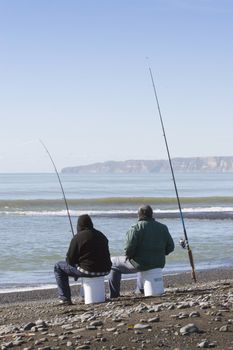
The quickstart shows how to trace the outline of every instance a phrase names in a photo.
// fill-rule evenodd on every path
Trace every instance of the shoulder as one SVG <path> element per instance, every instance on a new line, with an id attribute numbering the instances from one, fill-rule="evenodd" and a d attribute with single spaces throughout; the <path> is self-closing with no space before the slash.
<path id="1" fill-rule="evenodd" d="M 100 231 L 94 228 L 93 229 L 93 233 L 94 231 L 95 235 L 101 239 L 108 241 L 106 236 Z"/>
<path id="2" fill-rule="evenodd" d="M 75 234 L 71 240 L 70 242 L 70 246 L 75 246 L 78 242 L 78 234 Z"/>
<path id="3" fill-rule="evenodd" d="M 170 236 L 171 238 L 171 235 L 167 226 L 166 225 L 156 221 L 155 222 L 159 231 L 163 234 L 169 239 Z"/>
<path id="4" fill-rule="evenodd" d="M 71 242 L 73 242 L 77 241 L 78 237 L 78 234 L 75 234 L 71 240 Z"/>
<path id="5" fill-rule="evenodd" d="M 170 234 L 169 231 L 168 227 L 166 227 L 168 226 L 159 222 L 158 223 L 162 231 L 168 234 Z"/>
<path id="6" fill-rule="evenodd" d="M 144 229 L 145 226 L 144 225 L 145 222 L 143 221 L 138 221 L 138 222 L 132 225 L 127 232 L 127 236 L 130 237 L 136 236 L 141 233 Z"/>
<path id="7" fill-rule="evenodd" d="M 132 225 L 131 226 L 129 230 L 130 231 L 137 231 L 141 229 L 143 225 L 142 222 L 143 221 L 138 221 L 138 222 Z"/>
<path id="8" fill-rule="evenodd" d="M 89 239 L 91 231 L 92 230 L 86 229 L 84 230 L 82 230 L 77 233 L 74 237 L 73 239 L 77 242 L 79 243 L 85 240 L 85 241 Z"/>
<path id="9" fill-rule="evenodd" d="M 166 225 L 161 223 L 161 222 L 154 220 L 154 224 L 161 228 L 161 229 L 168 230 L 167 226 Z"/>

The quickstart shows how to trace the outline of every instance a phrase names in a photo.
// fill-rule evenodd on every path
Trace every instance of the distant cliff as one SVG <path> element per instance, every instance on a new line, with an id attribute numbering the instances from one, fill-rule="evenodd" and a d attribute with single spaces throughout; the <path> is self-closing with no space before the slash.
<path id="1" fill-rule="evenodd" d="M 155 173 L 166 172 L 170 171 L 169 163 L 168 160 L 127 160 L 125 161 L 109 161 L 87 165 L 70 167 L 66 167 L 62 169 L 61 173 L 73 173 L 98 174 L 111 173 L 115 174 L 140 173 Z M 180 158 L 173 158 L 172 161 L 174 171 L 179 172 L 233 172 L 233 157 L 229 156 L 227 157 L 202 157 Z"/>

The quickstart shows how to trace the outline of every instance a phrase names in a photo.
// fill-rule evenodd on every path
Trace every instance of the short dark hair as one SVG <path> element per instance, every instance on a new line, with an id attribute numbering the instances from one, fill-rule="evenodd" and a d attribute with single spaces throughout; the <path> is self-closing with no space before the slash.
<path id="1" fill-rule="evenodd" d="M 153 211 L 151 207 L 152 206 L 146 205 L 141 207 L 140 207 L 138 211 L 138 216 L 140 220 L 147 219 L 151 219 L 153 216 Z"/>

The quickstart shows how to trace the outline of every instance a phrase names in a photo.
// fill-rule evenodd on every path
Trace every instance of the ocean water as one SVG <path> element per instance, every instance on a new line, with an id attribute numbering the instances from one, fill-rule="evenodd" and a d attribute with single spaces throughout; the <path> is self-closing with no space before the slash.
<path id="1" fill-rule="evenodd" d="M 55 283 L 53 272 L 54 263 L 65 258 L 72 234 L 60 186 L 56 174 L 0 174 L 0 292 L 29 288 L 52 287 Z M 61 179 L 68 203 L 74 231 L 79 214 L 89 213 L 93 220 L 95 227 L 103 232 L 108 237 L 111 254 L 116 255 L 123 254 L 123 249 L 125 234 L 128 229 L 137 219 L 137 209 L 142 204 L 152 204 L 155 218 L 167 225 L 176 245 L 174 253 L 168 256 L 164 273 L 172 273 L 191 270 L 186 250 L 182 249 L 179 244 L 179 240 L 183 237 L 183 230 L 177 205 L 172 179 L 169 173 L 162 174 L 98 175 L 61 174 Z M 177 173 L 176 179 L 190 245 L 193 253 L 195 264 L 197 270 L 219 267 L 233 267 L 233 174 L 227 173 L 189 173 L 183 174 Z"/>

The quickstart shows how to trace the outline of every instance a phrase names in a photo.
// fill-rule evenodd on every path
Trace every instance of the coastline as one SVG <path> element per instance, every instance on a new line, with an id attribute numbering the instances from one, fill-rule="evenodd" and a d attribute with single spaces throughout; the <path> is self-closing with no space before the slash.
<path id="1" fill-rule="evenodd" d="M 0 293 L 0 306 L 4 304 L 18 303 L 22 302 L 35 301 L 40 301 L 57 300 L 57 289 L 53 287 L 45 288 L 38 287 L 38 289 L 34 288 L 32 290 L 8 292 Z M 201 270 L 196 270 L 197 281 L 197 285 L 201 283 L 216 281 L 227 280 L 233 280 L 233 268 L 225 267 L 218 268 Z M 168 274 L 163 277 L 165 290 L 167 288 L 176 288 L 188 286 L 194 286 L 195 284 L 192 279 L 191 272 L 187 272 L 186 271 L 172 274 Z M 133 292 L 137 280 L 133 279 L 122 279 L 121 284 L 121 290 L 122 294 L 129 294 Z M 80 284 L 77 283 L 76 285 L 71 285 L 71 289 L 73 298 L 79 298 L 79 294 Z M 108 295 L 108 287 L 106 282 L 106 295 Z"/>
<path id="2" fill-rule="evenodd" d="M 164 276 L 165 295 L 153 297 L 147 297 L 133 294 L 135 280 L 122 280 L 121 297 L 113 300 L 106 299 L 104 303 L 85 305 L 83 301 L 79 296 L 79 286 L 72 286 L 72 293 L 74 305 L 62 306 L 58 303 L 56 289 L 44 289 L 22 292 L 0 294 L 0 338 L 1 350 L 5 350 L 9 348 L 28 350 L 54 350 L 65 349 L 116 350 L 165 349 L 178 350 L 204 348 L 215 348 L 223 350 L 233 350 L 233 268 L 223 268 L 210 270 L 196 271 L 198 283 L 192 281 L 190 272 Z"/>

